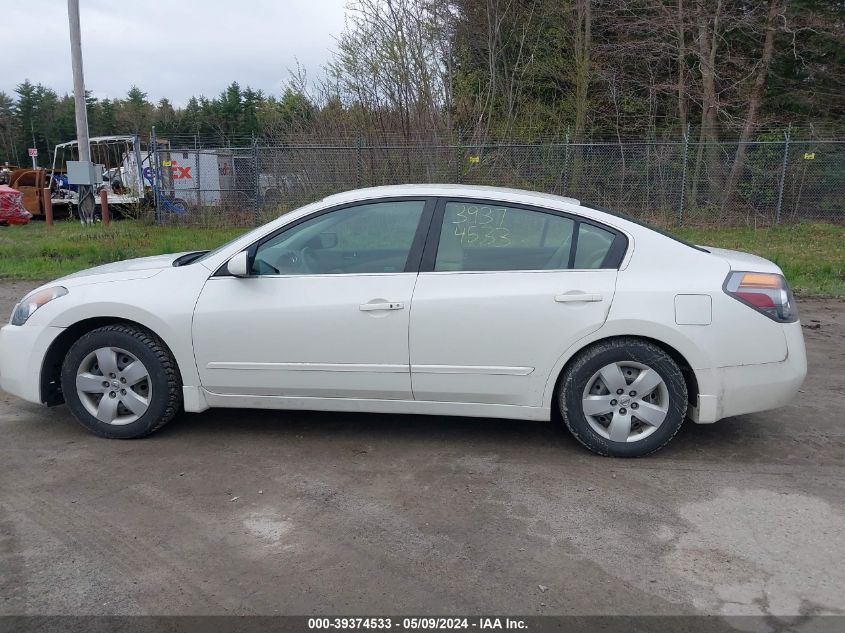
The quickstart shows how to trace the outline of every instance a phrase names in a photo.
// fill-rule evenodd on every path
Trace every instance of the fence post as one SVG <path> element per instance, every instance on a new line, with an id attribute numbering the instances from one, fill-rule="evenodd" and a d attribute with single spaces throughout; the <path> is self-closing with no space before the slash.
<path id="1" fill-rule="evenodd" d="M 161 220 L 159 182 L 159 161 L 156 134 L 155 126 L 152 126 L 150 138 L 150 162 L 154 210 L 155 224 L 161 224 Z"/>
<path id="2" fill-rule="evenodd" d="M 566 195 L 566 193 L 568 186 L 568 173 L 569 153 L 570 129 L 568 125 L 565 137 L 564 150 L 563 181 L 563 185 L 561 193 L 562 195 Z"/>
<path id="3" fill-rule="evenodd" d="M 777 204 L 774 224 L 779 225 L 780 221 L 786 172 L 788 161 L 791 127 L 791 123 L 790 125 L 785 133 L 784 152 L 781 174 L 780 178 Z"/>
<path id="4" fill-rule="evenodd" d="M 684 198 L 686 197 L 687 189 L 687 164 L 689 160 L 689 123 L 687 123 L 687 128 L 683 131 L 684 139 L 684 155 L 683 166 L 681 169 L 681 198 L 678 204 L 678 224 L 682 224 L 684 220 Z"/>
<path id="5" fill-rule="evenodd" d="M 195 204 L 200 207 L 202 207 L 204 203 L 202 193 L 202 188 L 201 177 L 202 171 L 200 153 L 200 151 L 195 141 L 196 151 L 195 150 L 196 175 L 195 181 L 196 185 L 196 197 Z"/>
<path id="6" fill-rule="evenodd" d="M 362 136 L 359 131 L 356 136 L 356 187 L 361 189 L 363 178 L 363 169 Z"/>
<path id="7" fill-rule="evenodd" d="M 254 226 L 258 226 L 260 223 L 261 195 L 260 178 L 260 172 L 258 160 L 258 150 L 256 137 L 254 135 L 252 144 L 255 181 L 255 198 L 253 212 L 253 216 Z"/>
<path id="8" fill-rule="evenodd" d="M 683 155 L 682 180 L 680 190 L 680 198 L 678 214 L 678 220 L 679 226 L 682 222 L 684 207 L 685 197 L 686 181 L 688 161 L 688 149 L 690 125 L 688 122 L 686 128 L 683 132 Z"/>
<path id="9" fill-rule="evenodd" d="M 53 225 L 53 213 L 51 196 L 52 194 L 50 187 L 46 187 L 41 190 L 42 198 L 42 203 L 46 225 L 50 226 Z"/>
<path id="10" fill-rule="evenodd" d="M 462 181 L 463 161 L 462 162 L 463 136 L 461 130 L 457 130 L 457 141 L 455 147 L 455 183 L 459 185 Z"/>
<path id="11" fill-rule="evenodd" d="M 135 134 L 133 141 L 133 149 L 136 165 L 137 188 L 135 190 L 138 197 L 138 204 L 140 206 L 146 194 L 146 188 L 145 184 L 143 160 L 141 148 L 140 134 Z"/>
<path id="12" fill-rule="evenodd" d="M 104 226 L 108 226 L 110 223 L 110 216 L 108 204 L 108 192 L 104 187 L 99 193 L 100 203 L 101 217 L 101 221 Z"/>

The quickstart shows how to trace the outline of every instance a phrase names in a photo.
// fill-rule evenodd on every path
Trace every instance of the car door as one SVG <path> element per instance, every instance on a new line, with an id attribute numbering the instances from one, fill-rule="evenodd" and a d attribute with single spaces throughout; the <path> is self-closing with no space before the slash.
<path id="1" fill-rule="evenodd" d="M 334 398 L 411 399 L 408 346 L 409 311 L 421 253 L 434 203 L 421 199 L 390 199 L 345 206 L 309 216 L 250 247 L 250 276 L 239 278 L 223 274 L 212 276 L 202 290 L 195 309 L 193 335 L 196 359 L 203 388 L 218 394 Z"/>
<path id="2" fill-rule="evenodd" d="M 449 199 L 439 201 L 413 299 L 409 336 L 412 384 L 415 400 L 541 406 L 545 386 L 556 361 L 573 342 L 599 328 L 605 322 L 614 293 L 618 266 L 626 250 L 627 238 L 611 228 L 552 210 L 478 200 Z"/>

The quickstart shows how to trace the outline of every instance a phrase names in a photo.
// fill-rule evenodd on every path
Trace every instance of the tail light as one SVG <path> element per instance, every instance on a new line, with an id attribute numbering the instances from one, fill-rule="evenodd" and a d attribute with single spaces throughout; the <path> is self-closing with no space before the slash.
<path id="1" fill-rule="evenodd" d="M 744 272 L 730 272 L 723 286 L 726 293 L 772 319 L 782 323 L 793 322 L 799 319 L 792 293 L 786 281 L 782 275 L 770 273 Z"/>

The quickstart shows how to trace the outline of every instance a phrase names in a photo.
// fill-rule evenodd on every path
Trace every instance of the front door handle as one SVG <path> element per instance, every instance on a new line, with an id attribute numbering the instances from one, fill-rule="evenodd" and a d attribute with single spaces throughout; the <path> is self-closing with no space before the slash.
<path id="1" fill-rule="evenodd" d="M 398 310 L 404 309 L 404 304 L 400 302 L 384 302 L 382 303 L 367 303 L 359 305 L 359 310 L 364 311 Z"/>
<path id="2" fill-rule="evenodd" d="M 560 303 L 581 302 L 597 302 L 602 301 L 602 295 L 595 293 L 572 293 L 568 294 L 559 294 L 554 297 L 555 301 Z"/>

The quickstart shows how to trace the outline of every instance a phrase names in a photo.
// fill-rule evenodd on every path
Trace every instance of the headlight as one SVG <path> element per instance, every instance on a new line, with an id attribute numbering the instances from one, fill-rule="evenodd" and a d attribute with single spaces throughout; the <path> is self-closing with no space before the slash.
<path id="1" fill-rule="evenodd" d="M 59 286 L 55 286 L 38 291 L 26 296 L 16 305 L 11 318 L 11 324 L 17 326 L 24 325 L 31 315 L 40 307 L 51 301 L 68 293 L 66 288 Z"/>

